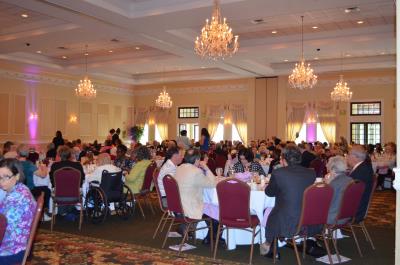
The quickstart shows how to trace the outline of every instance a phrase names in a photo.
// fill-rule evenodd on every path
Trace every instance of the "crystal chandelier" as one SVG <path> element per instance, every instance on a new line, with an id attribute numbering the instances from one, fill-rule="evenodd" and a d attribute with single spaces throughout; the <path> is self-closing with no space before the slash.
<path id="1" fill-rule="evenodd" d="M 343 75 L 340 75 L 340 79 L 338 83 L 336 83 L 336 85 L 331 93 L 331 98 L 333 101 L 344 102 L 349 102 L 352 97 L 352 93 L 343 78 Z"/>
<path id="2" fill-rule="evenodd" d="M 232 33 L 232 28 L 230 28 L 226 22 L 226 18 L 222 19 L 221 13 L 218 0 L 214 0 L 214 9 L 212 14 L 211 23 L 207 18 L 205 26 L 201 29 L 201 35 L 196 38 L 194 50 L 200 56 L 204 58 L 207 57 L 210 59 L 216 60 L 220 58 L 224 59 L 224 57 L 231 56 L 237 52 L 239 47 L 238 39 L 238 35 L 234 36 Z"/>
<path id="3" fill-rule="evenodd" d="M 155 102 L 156 106 L 163 109 L 167 109 L 171 108 L 173 103 L 169 95 L 166 91 L 166 87 L 164 85 L 162 91 L 159 95 Z"/>
<path id="4" fill-rule="evenodd" d="M 83 80 L 80 80 L 80 81 L 77 88 L 75 90 L 76 95 L 79 97 L 85 98 L 88 99 L 95 98 L 97 94 L 97 92 L 87 74 L 87 57 L 88 55 L 87 50 L 87 46 L 86 44 L 85 61 L 85 70 L 86 74 Z"/>
<path id="5" fill-rule="evenodd" d="M 316 85 L 317 81 L 317 77 L 314 73 L 313 69 L 310 66 L 310 64 L 306 64 L 304 57 L 304 52 L 303 25 L 303 21 L 304 17 L 302 16 L 301 15 L 302 21 L 302 32 L 301 37 L 302 35 L 301 48 L 301 58 L 300 62 L 295 64 L 295 67 L 292 72 L 288 79 L 289 83 L 292 88 L 303 90 L 304 89 L 311 88 Z"/>

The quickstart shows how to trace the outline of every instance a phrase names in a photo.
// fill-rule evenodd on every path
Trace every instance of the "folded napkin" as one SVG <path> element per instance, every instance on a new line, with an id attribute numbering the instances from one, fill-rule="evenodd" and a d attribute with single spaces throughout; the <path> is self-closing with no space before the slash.
<path id="1" fill-rule="evenodd" d="M 249 172 L 240 172 L 235 174 L 235 178 L 236 178 L 242 181 L 247 182 L 251 180 L 251 173 Z"/>

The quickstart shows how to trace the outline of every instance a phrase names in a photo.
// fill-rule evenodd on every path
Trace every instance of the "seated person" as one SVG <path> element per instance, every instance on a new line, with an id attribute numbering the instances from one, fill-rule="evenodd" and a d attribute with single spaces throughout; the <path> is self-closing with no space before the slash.
<path id="1" fill-rule="evenodd" d="M 31 192 L 35 198 L 39 197 L 43 191 L 44 195 L 44 209 L 49 209 L 49 201 L 51 196 L 51 192 L 48 186 L 36 186 L 34 182 L 34 175 L 35 175 L 41 178 L 47 178 L 47 171 L 43 172 L 43 170 L 39 170 L 28 158 L 29 154 L 29 149 L 26 145 L 22 144 L 18 146 L 17 151 L 24 175 L 25 182 L 24 183 L 31 191 Z M 44 221 L 50 221 L 50 216 L 45 212 L 44 217 Z"/>
<path id="2" fill-rule="evenodd" d="M 80 171 L 81 175 L 81 182 L 80 186 L 82 186 L 85 176 L 82 165 L 78 162 L 72 161 L 72 151 L 70 147 L 63 145 L 65 146 L 60 146 L 58 149 L 58 156 L 60 157 L 60 161 L 58 162 L 54 162 L 52 165 L 49 173 L 52 186 L 54 187 L 54 172 L 59 169 L 67 167 L 71 167 L 76 169 Z"/>
<path id="3" fill-rule="evenodd" d="M 102 174 L 104 170 L 110 173 L 114 173 L 122 171 L 121 170 L 121 169 L 113 165 L 112 164 L 111 158 L 109 154 L 105 153 L 101 153 L 97 158 L 97 168 L 90 174 L 86 175 L 86 181 L 90 183 L 92 181 L 97 181 L 101 184 Z"/>
<path id="4" fill-rule="evenodd" d="M 114 161 L 114 165 L 119 168 L 126 174 L 128 174 L 131 170 L 133 166 L 133 162 L 130 158 L 126 156 L 127 152 L 128 151 L 126 146 L 122 144 L 121 144 L 117 146 L 116 154 L 116 158 Z"/>
<path id="5" fill-rule="evenodd" d="M 254 154 L 251 149 L 247 148 L 246 148 L 239 150 L 238 158 L 238 162 L 234 164 L 233 168 L 234 168 L 235 173 L 248 171 L 252 172 L 256 172 L 260 175 L 262 175 L 266 176 L 266 174 L 263 169 L 260 163 L 256 161 L 254 161 Z"/>
<path id="6" fill-rule="evenodd" d="M 3 214 L 7 220 L 7 225 L 3 240 L 2 241 L 0 247 L 0 264 L 21 264 L 23 260 L 30 234 L 31 225 L 35 216 L 36 206 L 36 202 L 28 188 L 23 184 L 24 180 L 23 171 L 20 162 L 16 159 L 5 159 L 0 162 L 0 188 L 6 192 L 6 196 L 0 203 L 0 214 Z"/>
<path id="7" fill-rule="evenodd" d="M 163 206 L 165 207 L 167 206 L 167 202 L 163 183 L 163 178 L 167 175 L 169 175 L 174 176 L 176 172 L 177 166 L 181 164 L 183 159 L 179 149 L 176 147 L 174 147 L 167 150 L 165 159 L 160 169 L 157 181 Z"/>
<path id="8" fill-rule="evenodd" d="M 152 162 L 150 159 L 151 159 L 151 155 L 148 148 L 145 146 L 141 146 L 134 150 L 136 161 L 136 163 L 128 175 L 126 175 L 125 183 L 131 190 L 134 194 L 139 193 L 142 187 L 144 180 L 146 171 L 148 167 Z"/>
<path id="9" fill-rule="evenodd" d="M 201 155 L 199 150 L 188 149 L 184 157 L 184 163 L 177 167 L 174 177 L 178 183 L 181 200 L 183 209 L 186 216 L 192 219 L 200 219 L 204 216 L 203 211 L 204 208 L 203 195 L 204 188 L 208 188 L 215 187 L 216 185 L 215 177 L 204 161 L 200 161 Z M 213 219 L 213 234 L 216 239 L 218 224 L 218 222 Z M 203 242 L 206 243 L 210 243 L 210 231 Z"/>
<path id="10" fill-rule="evenodd" d="M 327 224 L 334 224 L 337 215 L 340 208 L 340 205 L 343 193 L 348 184 L 353 180 L 346 175 L 347 166 L 345 158 L 341 156 L 334 156 L 329 159 L 327 166 L 328 173 L 325 177 L 325 182 L 329 184 L 334 190 L 334 194 L 331 203 L 328 215 L 328 219 Z"/>
<path id="11" fill-rule="evenodd" d="M 364 146 L 360 145 L 353 145 L 347 157 L 347 164 L 350 166 L 351 170 L 349 177 L 354 178 L 352 179 L 361 181 L 365 183 L 365 189 L 361 199 L 360 205 L 357 211 L 356 218 L 356 222 L 362 221 L 368 209 L 369 199 L 371 195 L 373 183 L 373 176 L 374 174 L 371 161 L 367 158 L 367 154 Z"/>
<path id="12" fill-rule="evenodd" d="M 282 152 L 281 163 L 282 167 L 274 170 L 272 172 L 271 178 L 268 185 L 265 190 L 266 196 L 275 197 L 275 205 L 268 218 L 265 231 L 266 242 L 260 245 L 260 254 L 263 255 L 270 253 L 271 245 L 276 237 L 292 237 L 297 230 L 301 212 L 303 195 L 305 189 L 314 183 L 316 178 L 314 170 L 305 168 L 300 165 L 301 161 L 301 152 L 296 146 L 290 144 L 285 147 Z M 313 236 L 312 235 L 309 229 L 309 236 Z"/>

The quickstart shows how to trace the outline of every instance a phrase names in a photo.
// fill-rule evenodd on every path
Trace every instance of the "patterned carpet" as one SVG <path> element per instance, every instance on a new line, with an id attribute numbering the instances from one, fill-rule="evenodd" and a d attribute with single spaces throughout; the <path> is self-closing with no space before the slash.
<path id="1" fill-rule="evenodd" d="M 378 226 L 385 226 L 385 227 L 389 226 L 395 228 L 395 223 L 396 193 L 392 191 L 376 191 L 373 196 L 366 222 L 367 225 Z"/>
<path id="2" fill-rule="evenodd" d="M 40 230 L 35 243 L 33 257 L 32 261 L 28 262 L 29 265 L 66 264 L 71 265 L 100 265 L 104 264 L 111 265 L 120 265 L 125 264 L 134 265 L 167 265 L 172 264 L 176 265 L 197 264 L 201 265 L 210 264 L 241 264 L 231 262 L 224 260 L 216 260 L 206 257 L 184 254 L 178 256 L 176 252 L 135 245 L 92 238 L 57 232 L 50 233 L 48 230 Z"/>
<path id="3" fill-rule="evenodd" d="M 197 256 L 183 253 L 179 258 L 176 252 L 137 245 L 99 239 L 66 233 L 56 232 L 51 233 L 47 230 L 41 229 L 38 234 L 34 247 L 33 260 L 27 264 L 34 265 L 46 265 L 61 264 L 76 265 L 80 264 L 95 265 L 109 264 L 110 265 L 119 264 L 161 265 L 176 264 L 181 265 L 192 264 L 239 264 L 237 263 L 232 263 L 226 260 L 213 260 L 207 256 Z M 368 227 L 395 228 L 395 192 L 389 191 L 379 191 L 375 192 L 366 223 Z M 76 230 L 75 224 L 72 231 Z"/>

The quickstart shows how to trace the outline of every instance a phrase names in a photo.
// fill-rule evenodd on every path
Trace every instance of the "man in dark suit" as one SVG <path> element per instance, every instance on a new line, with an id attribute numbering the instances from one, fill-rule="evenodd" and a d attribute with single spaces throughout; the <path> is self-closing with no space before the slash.
<path id="1" fill-rule="evenodd" d="M 360 145 L 354 145 L 350 151 L 347 157 L 347 162 L 351 169 L 350 175 L 349 176 L 355 180 L 359 180 L 365 183 L 365 189 L 361 199 L 359 207 L 356 216 L 356 222 L 362 221 L 367 211 L 368 205 L 372 190 L 373 184 L 373 174 L 374 174 L 372 166 L 371 161 L 367 159 L 367 154 L 364 146 Z"/>
<path id="2" fill-rule="evenodd" d="M 298 145 L 302 154 L 301 157 L 302 160 L 301 165 L 302 166 L 308 168 L 310 167 L 311 162 L 317 158 L 317 157 L 311 150 L 311 148 L 309 144 L 307 143 L 302 143 Z"/>
<path id="3" fill-rule="evenodd" d="M 281 163 L 283 167 L 272 171 L 272 175 L 268 186 L 265 191 L 266 195 L 271 197 L 275 197 L 275 205 L 268 218 L 266 226 L 266 242 L 260 245 L 260 254 L 263 255 L 267 254 L 275 237 L 292 237 L 296 231 L 301 213 L 302 205 L 302 201 L 304 190 L 315 182 L 316 176 L 314 170 L 305 168 L 300 165 L 301 161 L 301 151 L 294 145 L 288 145 L 283 149 L 282 154 Z"/>

